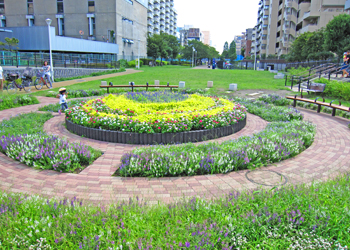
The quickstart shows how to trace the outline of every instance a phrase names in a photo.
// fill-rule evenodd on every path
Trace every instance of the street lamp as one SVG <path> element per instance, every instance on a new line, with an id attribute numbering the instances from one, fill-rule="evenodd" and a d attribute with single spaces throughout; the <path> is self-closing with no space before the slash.
<path id="1" fill-rule="evenodd" d="M 194 47 L 193 48 L 192 62 L 192 66 L 193 68 L 194 60 L 194 52 L 196 51 Z"/>
<path id="2" fill-rule="evenodd" d="M 140 69 L 140 39 L 138 39 L 139 44 L 137 45 L 139 45 L 138 48 L 138 69 Z"/>
<path id="3" fill-rule="evenodd" d="M 49 42 L 50 60 L 50 69 L 51 73 L 52 81 L 54 81 L 54 76 L 53 65 L 52 56 L 51 41 L 50 29 L 50 25 L 52 21 L 50 18 L 48 18 L 45 20 L 48 26 L 48 30 Z"/>

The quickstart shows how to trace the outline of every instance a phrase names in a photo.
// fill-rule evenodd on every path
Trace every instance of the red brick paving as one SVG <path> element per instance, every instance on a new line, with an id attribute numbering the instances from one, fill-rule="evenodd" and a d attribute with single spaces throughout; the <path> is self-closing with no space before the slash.
<path id="1" fill-rule="evenodd" d="M 63 125 L 64 116 L 57 115 L 43 126 L 47 133 L 54 134 L 67 138 L 71 142 L 81 142 L 101 150 L 105 153 L 91 165 L 78 174 L 59 173 L 52 171 L 39 171 L 28 167 L 0 153 L 0 188 L 4 190 L 40 194 L 61 197 L 70 197 L 74 196 L 95 202 L 101 202 L 110 203 L 138 196 L 155 203 L 161 201 L 169 203 L 185 197 L 198 196 L 209 198 L 218 197 L 234 190 L 253 189 L 260 186 L 250 181 L 244 176 L 248 170 L 239 171 L 226 174 L 186 177 L 148 178 L 124 178 L 111 176 L 117 168 L 122 155 L 136 147 L 131 145 L 102 142 L 77 136 L 67 131 Z M 350 132 L 347 126 L 348 120 L 326 114 L 318 114 L 312 111 L 302 110 L 306 120 L 310 121 L 317 125 L 317 133 L 313 145 L 298 156 L 265 168 L 262 170 L 272 170 L 285 176 L 289 183 L 308 183 L 314 180 L 321 181 L 349 171 L 350 167 Z M 246 135 L 250 135 L 265 128 L 267 122 L 256 116 L 248 114 L 247 126 L 239 132 L 233 135 L 215 140 L 220 142 Z M 0 111 L 0 120 L 19 113 L 24 113 L 37 110 L 39 106 L 58 102 L 53 98 L 39 97 L 41 104 Z M 257 170 L 249 176 L 254 177 L 257 182 L 267 184 L 279 183 L 275 173 Z"/>

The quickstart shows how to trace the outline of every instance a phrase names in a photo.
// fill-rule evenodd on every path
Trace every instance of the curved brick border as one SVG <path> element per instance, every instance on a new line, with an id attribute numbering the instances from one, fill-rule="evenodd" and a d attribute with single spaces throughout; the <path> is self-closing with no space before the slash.
<path id="1" fill-rule="evenodd" d="M 200 130 L 184 132 L 174 133 L 164 133 L 144 134 L 128 132 L 114 131 L 109 130 L 97 129 L 86 127 L 76 124 L 72 122 L 68 119 L 65 120 L 66 124 L 68 130 L 80 136 L 97 140 L 102 141 L 117 143 L 130 144 L 149 145 L 168 144 L 176 144 L 192 142 L 198 142 L 210 140 L 215 139 L 233 134 L 243 129 L 246 125 L 246 116 L 244 120 L 240 121 L 233 125 L 229 126 L 223 127 L 207 130 Z"/>
<path id="2" fill-rule="evenodd" d="M 62 174 L 52 171 L 39 171 L 11 159 L 0 153 L 0 188 L 4 190 L 60 197 L 77 197 L 96 202 L 112 203 L 138 196 L 146 199 L 153 203 L 160 201 L 173 202 L 188 197 L 214 198 L 233 191 L 259 188 L 260 186 L 246 179 L 245 174 L 249 170 L 213 175 L 188 177 L 152 178 L 124 178 L 111 176 L 119 166 L 121 156 L 135 147 L 131 145 L 103 142 L 81 137 L 70 133 L 64 126 L 64 116 L 57 116 L 45 123 L 44 130 L 49 133 L 67 138 L 71 142 L 81 142 L 103 151 L 104 155 L 79 174 Z M 301 109 L 305 119 L 315 123 L 318 127 L 314 143 L 306 150 L 295 157 L 265 168 L 263 169 L 275 171 L 287 177 L 289 183 L 295 184 L 300 183 L 309 183 L 313 181 L 322 181 L 350 171 L 350 132 L 347 126 L 348 120 Z M 260 131 L 266 126 L 268 122 L 248 113 L 246 127 L 236 134 L 214 140 L 218 142 L 233 139 Z M 0 119 L 7 118 L 14 114 L 34 111 L 39 105 L 0 111 Z M 261 171 L 260 179 L 254 178 L 260 183 L 269 184 L 270 175 L 264 175 L 269 171 Z M 51 99 L 51 103 L 57 103 L 56 99 Z M 40 97 L 40 101 L 50 102 Z"/>

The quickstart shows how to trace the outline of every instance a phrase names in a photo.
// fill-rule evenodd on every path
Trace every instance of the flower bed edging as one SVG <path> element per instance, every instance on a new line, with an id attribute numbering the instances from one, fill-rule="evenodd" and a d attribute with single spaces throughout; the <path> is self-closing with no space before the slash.
<path id="1" fill-rule="evenodd" d="M 190 131 L 175 133 L 162 133 L 144 134 L 130 132 L 126 132 L 114 131 L 90 128 L 86 127 L 73 123 L 68 119 L 66 119 L 67 130 L 81 136 L 92 139 L 96 140 L 116 143 L 129 144 L 146 145 L 169 144 L 174 144 L 205 141 L 222 137 L 230 135 L 239 131 L 245 127 L 246 123 L 246 117 L 241 121 L 239 121 L 233 125 L 224 127 L 216 128 L 208 130 L 200 130 Z"/>

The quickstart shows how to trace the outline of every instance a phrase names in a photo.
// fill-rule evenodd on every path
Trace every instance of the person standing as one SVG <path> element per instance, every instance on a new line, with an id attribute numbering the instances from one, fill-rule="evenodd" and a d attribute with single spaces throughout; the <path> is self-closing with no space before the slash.
<path id="1" fill-rule="evenodd" d="M 49 86 L 50 90 L 52 87 L 51 74 L 50 70 L 50 66 L 49 66 L 47 61 L 45 61 L 43 67 L 42 66 L 43 74 L 43 79 L 45 76 L 48 80 L 50 84 L 50 88 Z"/>

